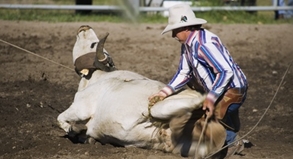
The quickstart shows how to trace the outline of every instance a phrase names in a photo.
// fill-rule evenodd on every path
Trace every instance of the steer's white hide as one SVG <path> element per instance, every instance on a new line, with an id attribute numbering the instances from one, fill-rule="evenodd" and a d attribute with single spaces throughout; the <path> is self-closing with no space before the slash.
<path id="1" fill-rule="evenodd" d="M 69 122 L 90 119 L 86 125 L 87 127 L 87 134 L 101 142 L 118 144 L 124 146 L 153 147 L 153 144 L 160 144 L 155 136 L 157 127 L 153 126 L 146 116 L 148 115 L 148 97 L 157 92 L 165 85 L 163 83 L 149 79 L 133 72 L 119 70 L 113 72 L 105 73 L 101 71 L 95 71 L 90 81 L 82 79 L 79 85 L 83 85 L 76 94 L 73 103 L 66 111 L 59 115 L 58 120 L 62 128 L 67 132 L 69 132 L 70 128 Z M 183 91 L 173 97 L 157 103 L 151 110 L 152 115 L 157 118 L 167 119 L 179 112 L 192 110 L 198 106 L 202 99 L 202 97 L 194 91 Z M 168 137 L 170 137 L 170 132 Z"/>

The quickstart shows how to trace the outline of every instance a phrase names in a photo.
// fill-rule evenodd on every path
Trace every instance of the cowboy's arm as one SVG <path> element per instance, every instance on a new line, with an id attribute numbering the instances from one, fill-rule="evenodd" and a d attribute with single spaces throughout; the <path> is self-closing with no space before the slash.
<path id="1" fill-rule="evenodd" d="M 204 105 L 203 110 L 209 109 L 210 115 L 214 114 L 213 113 L 214 108 L 214 104 L 216 101 L 222 94 L 227 87 L 227 86 L 229 82 L 233 76 L 233 71 L 229 64 L 224 57 L 223 54 L 219 48 L 217 47 L 212 43 L 206 43 L 200 47 L 200 53 L 201 55 L 209 65 L 210 66 L 212 67 L 213 71 L 216 75 L 214 82 L 212 86 L 212 87 L 208 93 L 205 102 L 204 100 Z"/>

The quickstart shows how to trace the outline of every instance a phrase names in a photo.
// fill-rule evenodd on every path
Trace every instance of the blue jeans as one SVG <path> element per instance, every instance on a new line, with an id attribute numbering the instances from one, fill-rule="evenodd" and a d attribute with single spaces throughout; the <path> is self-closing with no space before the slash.
<path id="1" fill-rule="evenodd" d="M 226 122 L 224 123 L 226 124 L 230 127 L 231 127 L 235 130 L 232 130 L 226 129 L 227 136 L 226 137 L 226 143 L 229 144 L 234 141 L 240 128 L 239 111 L 240 106 L 242 105 L 246 98 L 246 94 L 245 94 L 241 102 L 242 103 L 236 103 L 232 104 L 229 106 L 225 115 Z"/>

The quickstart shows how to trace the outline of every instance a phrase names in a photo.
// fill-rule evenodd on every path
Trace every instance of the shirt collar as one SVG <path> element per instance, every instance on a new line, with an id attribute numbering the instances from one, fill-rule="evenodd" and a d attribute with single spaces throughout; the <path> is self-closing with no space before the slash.
<path id="1" fill-rule="evenodd" d="M 191 46 L 191 44 L 193 40 L 198 33 L 198 32 L 196 29 L 195 31 L 191 31 L 191 32 L 188 37 L 186 41 L 185 40 L 185 44 L 188 44 L 186 45 Z"/>

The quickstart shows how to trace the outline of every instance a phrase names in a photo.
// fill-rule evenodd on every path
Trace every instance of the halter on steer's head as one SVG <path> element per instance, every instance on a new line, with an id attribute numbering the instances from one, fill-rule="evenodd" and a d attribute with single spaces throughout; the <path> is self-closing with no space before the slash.
<path id="1" fill-rule="evenodd" d="M 115 66 L 112 59 L 105 49 L 104 48 L 104 44 L 109 33 L 107 33 L 99 40 L 94 32 L 90 26 L 84 25 L 78 29 L 77 35 L 77 39 L 73 52 L 73 56 L 76 73 L 82 77 L 89 79 L 91 78 L 93 72 L 98 69 L 103 71 L 108 72 L 116 70 Z M 96 45 L 96 49 L 94 48 Z"/>

